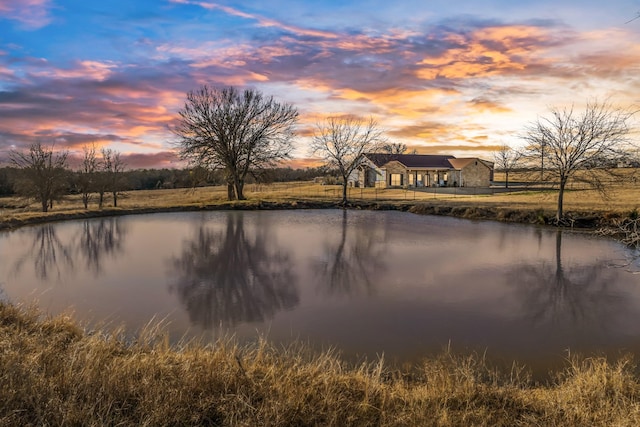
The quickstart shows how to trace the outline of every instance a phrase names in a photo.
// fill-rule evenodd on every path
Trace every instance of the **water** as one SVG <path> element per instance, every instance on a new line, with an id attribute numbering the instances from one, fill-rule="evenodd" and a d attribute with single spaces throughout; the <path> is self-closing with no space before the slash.
<path id="1" fill-rule="evenodd" d="M 210 340 L 231 335 L 243 342 L 262 336 L 278 344 L 301 340 L 318 349 L 336 348 L 349 360 L 373 359 L 383 354 L 392 363 L 414 362 L 425 356 L 441 353 L 447 347 L 460 352 L 476 351 L 507 367 L 515 359 L 539 374 L 563 366 L 569 353 L 617 355 L 627 352 L 640 353 L 640 276 L 627 271 L 634 254 L 614 241 L 535 227 L 425 216 L 396 212 L 314 210 L 306 211 L 266 211 L 159 214 L 96 219 L 49 224 L 0 233 L 0 298 L 14 302 L 37 303 L 44 311 L 54 314 L 69 311 L 86 325 L 123 326 L 133 335 L 150 322 L 162 321 L 172 340 L 195 337 Z"/>

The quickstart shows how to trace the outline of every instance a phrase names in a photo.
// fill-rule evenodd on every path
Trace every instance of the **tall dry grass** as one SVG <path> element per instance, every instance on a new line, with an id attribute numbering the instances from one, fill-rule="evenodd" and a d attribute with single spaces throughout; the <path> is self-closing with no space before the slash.
<path id="1" fill-rule="evenodd" d="M 227 340 L 210 345 L 187 343 L 173 348 L 152 328 L 133 342 L 125 342 L 118 333 L 85 332 L 68 317 L 43 318 L 37 311 L 0 303 L 0 425 L 137 425 L 327 426 L 635 426 L 640 424 L 640 379 L 631 358 L 610 363 L 603 359 L 572 359 L 565 370 L 553 375 L 546 384 L 533 383 L 520 369 L 499 373 L 477 356 L 457 356 L 447 353 L 435 359 L 428 359 L 404 373 L 389 370 L 381 360 L 349 367 L 333 352 L 315 354 L 302 345 L 278 349 L 263 341 L 254 345 L 240 347 Z"/>

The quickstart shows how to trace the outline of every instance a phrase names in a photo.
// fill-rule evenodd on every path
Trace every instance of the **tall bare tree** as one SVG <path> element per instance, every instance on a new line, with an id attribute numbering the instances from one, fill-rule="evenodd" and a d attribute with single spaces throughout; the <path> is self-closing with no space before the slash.
<path id="1" fill-rule="evenodd" d="M 85 209 L 88 209 L 88 205 L 91 198 L 91 194 L 96 190 L 98 169 L 101 166 L 96 154 L 95 146 L 85 146 L 83 149 L 83 157 L 78 172 L 78 188 L 80 192 L 83 204 Z"/>
<path id="2" fill-rule="evenodd" d="M 38 142 L 31 145 L 27 152 L 22 152 L 14 151 L 10 153 L 10 162 L 16 167 L 20 168 L 22 172 L 22 176 L 16 184 L 16 189 L 19 194 L 36 199 L 41 203 L 42 212 L 47 212 L 52 206 L 54 201 L 64 194 L 67 175 L 67 162 L 68 152 L 64 151 L 54 152 L 53 148 L 44 148 L 41 143 Z"/>
<path id="3" fill-rule="evenodd" d="M 101 162 L 103 171 L 104 189 L 112 194 L 113 202 L 113 206 L 117 207 L 118 196 L 122 190 L 123 184 L 125 164 L 121 156 L 121 153 L 113 149 L 104 148 L 101 150 L 102 156 L 102 160 Z M 100 206 L 102 206 L 102 197 L 101 195 Z"/>
<path id="4" fill-rule="evenodd" d="M 390 154 L 404 154 L 407 150 L 408 148 L 406 144 L 399 142 L 389 142 L 382 144 L 381 149 L 382 152 Z"/>
<path id="5" fill-rule="evenodd" d="M 316 124 L 316 130 L 311 143 L 311 151 L 313 155 L 320 155 L 328 167 L 337 169 L 341 175 L 343 188 L 342 203 L 347 204 L 347 193 L 348 177 L 357 168 L 360 156 L 365 153 L 376 151 L 384 141 L 382 133 L 373 117 L 366 120 L 352 116 L 331 116 Z"/>
<path id="6" fill-rule="evenodd" d="M 561 222 L 564 215 L 563 204 L 565 188 L 570 178 L 579 179 L 606 195 L 604 178 L 620 160 L 628 154 L 630 148 L 628 136 L 630 129 L 629 122 L 636 111 L 616 107 L 607 102 L 589 101 L 583 111 L 576 111 L 573 106 L 565 108 L 552 108 L 550 117 L 540 118 L 528 126 L 523 137 L 528 144 L 526 151 L 527 158 L 543 161 L 547 174 L 557 180 L 559 187 L 557 203 L 556 221 Z"/>
<path id="7" fill-rule="evenodd" d="M 245 199 L 243 192 L 246 176 L 251 168 L 258 169 L 275 165 L 280 161 L 289 157 L 292 149 L 291 140 L 298 115 L 296 108 L 289 104 L 276 102 L 272 97 L 266 97 L 259 91 L 248 89 L 241 92 L 234 87 L 217 88 L 204 85 L 200 89 L 188 93 L 184 107 L 178 112 L 179 116 L 178 123 L 172 130 L 177 137 L 180 156 L 198 166 L 224 170 L 227 179 L 229 199 Z"/>
<path id="8" fill-rule="evenodd" d="M 515 150 L 508 145 L 506 143 L 500 147 L 500 149 L 494 153 L 494 166 L 496 169 L 504 171 L 505 175 L 505 188 L 508 188 L 509 184 L 509 173 L 518 167 L 522 156 L 521 153 Z"/>

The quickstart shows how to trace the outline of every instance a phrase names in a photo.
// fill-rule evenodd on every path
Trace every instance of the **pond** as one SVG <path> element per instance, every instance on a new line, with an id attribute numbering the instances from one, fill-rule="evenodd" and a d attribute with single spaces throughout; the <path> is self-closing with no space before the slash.
<path id="1" fill-rule="evenodd" d="M 231 335 L 243 343 L 262 336 L 275 343 L 304 342 L 317 349 L 335 348 L 348 360 L 374 359 L 382 354 L 390 363 L 401 364 L 439 353 L 448 347 L 457 352 L 480 352 L 497 363 L 509 366 L 514 359 L 540 374 L 563 366 L 568 353 L 617 355 L 629 352 L 640 353 L 640 277 L 624 268 L 635 254 L 614 241 L 586 235 L 529 226 L 463 220 L 390 211 L 300 210 L 296 211 L 229 211 L 159 214 L 104 218 L 39 225 L 0 233 L 0 297 L 15 303 L 36 303 L 44 312 L 55 314 L 70 310 L 84 325 L 123 326 L 133 335 L 150 323 L 161 322 L 173 341 L 195 337 L 208 340 Z"/>

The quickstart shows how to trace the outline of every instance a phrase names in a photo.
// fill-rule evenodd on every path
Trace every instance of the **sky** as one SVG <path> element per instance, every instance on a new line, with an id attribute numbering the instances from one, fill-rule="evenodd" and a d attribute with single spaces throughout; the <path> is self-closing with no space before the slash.
<path id="1" fill-rule="evenodd" d="M 423 154 L 444 154 L 491 159 L 501 145 L 519 146 L 525 127 L 555 107 L 582 106 L 589 100 L 605 100 L 625 108 L 640 105 L 640 17 L 640 0 L 516 0 L 355 0 L 321 0 L 310 2 L 287 0 L 208 1 L 184 0 L 0 0 L 0 165 L 12 150 L 25 150 L 36 141 L 80 157 L 84 146 L 108 147 L 122 152 L 129 168 L 182 167 L 170 129 L 186 99 L 186 93 L 203 85 L 251 88 L 295 106 L 300 114 L 291 167 L 313 166 L 318 163 L 307 147 L 316 124 L 330 115 L 354 115 L 365 118 L 373 117 L 391 142 L 401 142 Z"/>

